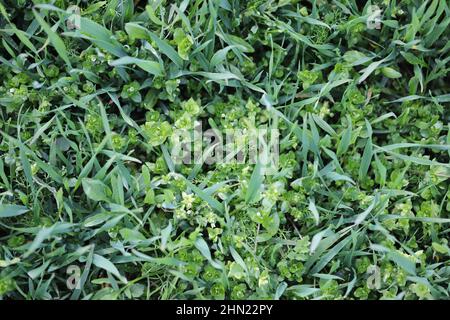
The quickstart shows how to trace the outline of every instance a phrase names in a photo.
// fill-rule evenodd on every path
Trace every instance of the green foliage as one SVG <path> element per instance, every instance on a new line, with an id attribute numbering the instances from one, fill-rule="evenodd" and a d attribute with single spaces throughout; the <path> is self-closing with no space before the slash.
<path id="1" fill-rule="evenodd" d="M 370 1 L 299 0 L 143 1 L 78 1 L 80 16 L 70 10 L 71 1 L 3 0 L 0 9 L 0 299 L 448 299 L 450 295 L 450 123 L 450 10 L 448 1 Z M 191 129 L 199 123 L 206 129 L 241 129 L 241 142 L 249 137 L 244 133 L 256 128 L 280 129 L 280 163 L 275 173 L 267 175 L 261 163 L 174 164 L 169 155 L 175 129 Z M 379 26 L 371 24 L 371 3 L 381 10 Z M 68 285 L 74 278 L 77 286 Z"/>

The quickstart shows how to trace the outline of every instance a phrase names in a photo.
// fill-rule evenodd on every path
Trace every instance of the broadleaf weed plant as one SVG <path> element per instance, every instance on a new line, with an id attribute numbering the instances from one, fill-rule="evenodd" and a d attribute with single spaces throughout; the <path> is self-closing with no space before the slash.
<path id="1" fill-rule="evenodd" d="M 449 225 L 450 221 L 450 9 L 448 1 L 328 0 L 190 0 L 178 1 L 0 0 L 0 299 L 389 299 L 448 299 L 450 295 Z M 276 132 L 276 139 L 252 137 L 251 132 Z"/>

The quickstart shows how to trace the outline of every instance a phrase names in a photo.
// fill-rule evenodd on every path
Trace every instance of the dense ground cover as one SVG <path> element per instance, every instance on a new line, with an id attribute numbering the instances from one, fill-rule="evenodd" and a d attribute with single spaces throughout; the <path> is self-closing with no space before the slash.
<path id="1" fill-rule="evenodd" d="M 95 1 L 53 1 L 1 0 L 0 13 L 0 296 L 4 299 L 314 299 L 445 299 L 449 298 L 450 146 L 450 79 L 450 9 L 447 1 L 324 1 L 273 0 Z M 267 175 L 261 162 L 180 164 L 173 161 L 170 153 L 175 129 L 190 129 L 196 124 L 219 130 L 241 129 L 244 143 L 252 127 L 280 130 L 278 170 Z"/>

